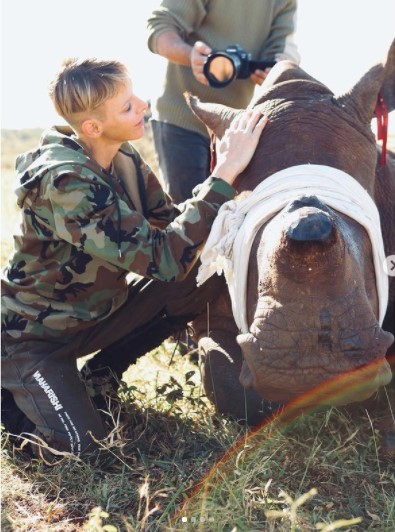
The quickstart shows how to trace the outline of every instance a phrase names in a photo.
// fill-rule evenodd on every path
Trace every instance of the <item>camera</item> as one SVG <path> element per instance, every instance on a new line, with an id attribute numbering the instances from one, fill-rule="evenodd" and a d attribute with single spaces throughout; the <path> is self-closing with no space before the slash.
<path id="1" fill-rule="evenodd" d="M 224 51 L 214 51 L 208 55 L 203 68 L 203 72 L 211 87 L 218 88 L 222 88 L 226 86 L 235 79 L 245 79 L 249 77 L 251 73 L 258 69 L 264 69 L 275 65 L 275 60 L 252 61 L 250 53 L 246 52 L 239 44 L 229 45 Z"/>

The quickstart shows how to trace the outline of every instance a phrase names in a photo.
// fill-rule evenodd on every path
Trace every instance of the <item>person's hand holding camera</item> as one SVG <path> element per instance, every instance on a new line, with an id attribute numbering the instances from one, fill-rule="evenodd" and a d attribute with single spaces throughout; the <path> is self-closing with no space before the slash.
<path id="1" fill-rule="evenodd" d="M 210 85 L 203 71 L 203 67 L 208 55 L 213 51 L 206 43 L 197 40 L 192 48 L 190 57 L 191 65 L 192 70 L 195 77 L 199 82 L 205 85 Z"/>
<path id="2" fill-rule="evenodd" d="M 270 67 L 265 68 L 267 69 L 262 70 L 258 69 L 251 73 L 250 78 L 254 83 L 258 85 L 262 85 L 269 73 L 271 69 Z"/>

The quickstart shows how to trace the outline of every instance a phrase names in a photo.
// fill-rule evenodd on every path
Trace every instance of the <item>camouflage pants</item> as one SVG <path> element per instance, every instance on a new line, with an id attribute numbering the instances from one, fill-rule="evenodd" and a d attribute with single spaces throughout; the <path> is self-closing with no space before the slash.
<path id="1" fill-rule="evenodd" d="M 218 294 L 218 282 L 209 282 L 196 289 L 195 275 L 191 274 L 186 280 L 180 283 L 162 283 L 135 276 L 130 280 L 128 299 L 125 304 L 106 320 L 71 337 L 51 341 L 43 340 L 16 341 L 2 335 L 2 387 L 11 392 L 19 414 L 21 410 L 35 426 L 35 430 L 52 448 L 77 454 L 94 451 L 96 446 L 90 434 L 98 441 L 106 436 L 106 431 L 100 416 L 90 399 L 77 367 L 77 358 L 101 350 L 91 361 L 92 369 L 108 366 L 120 377 L 123 371 L 140 356 L 157 346 L 171 334 L 185 327 L 188 322 L 206 308 L 207 302 L 212 301 Z"/>

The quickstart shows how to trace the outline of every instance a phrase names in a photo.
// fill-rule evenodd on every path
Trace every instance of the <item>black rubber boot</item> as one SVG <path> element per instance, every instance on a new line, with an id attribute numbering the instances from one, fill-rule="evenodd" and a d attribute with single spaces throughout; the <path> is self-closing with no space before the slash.
<path id="1" fill-rule="evenodd" d="M 1 390 L 1 422 L 4 428 L 5 432 L 9 433 L 11 441 L 15 444 L 21 443 L 20 437 L 24 434 L 31 434 L 35 433 L 36 426 L 33 422 L 29 420 L 16 404 L 11 392 L 3 388 Z M 24 448 L 31 456 L 33 454 L 30 444 Z"/>

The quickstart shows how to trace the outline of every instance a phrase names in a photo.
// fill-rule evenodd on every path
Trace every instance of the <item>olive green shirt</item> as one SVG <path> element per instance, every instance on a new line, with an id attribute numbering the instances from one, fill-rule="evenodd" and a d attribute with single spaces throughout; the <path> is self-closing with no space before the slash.
<path id="1" fill-rule="evenodd" d="M 205 42 L 214 50 L 225 50 L 228 45 L 237 44 L 253 55 L 251 60 L 266 59 L 274 60 L 287 59 L 299 63 L 299 55 L 293 39 L 295 32 L 297 0 L 162 0 L 159 7 L 153 11 L 148 20 L 148 46 L 152 52 L 157 53 L 156 42 L 159 35 L 166 31 L 175 30 L 185 42 L 192 46 L 198 40 Z M 183 93 L 188 91 L 197 96 L 203 101 L 215 102 L 236 108 L 246 108 L 253 95 L 255 84 L 249 79 L 237 79 L 225 88 L 219 89 L 206 86 L 197 81 L 189 66 L 183 66 L 168 62 L 165 77 L 158 92 L 158 96 L 152 103 L 152 117 L 157 120 L 169 123 L 208 136 L 206 126 L 194 116 L 184 100 Z"/>

